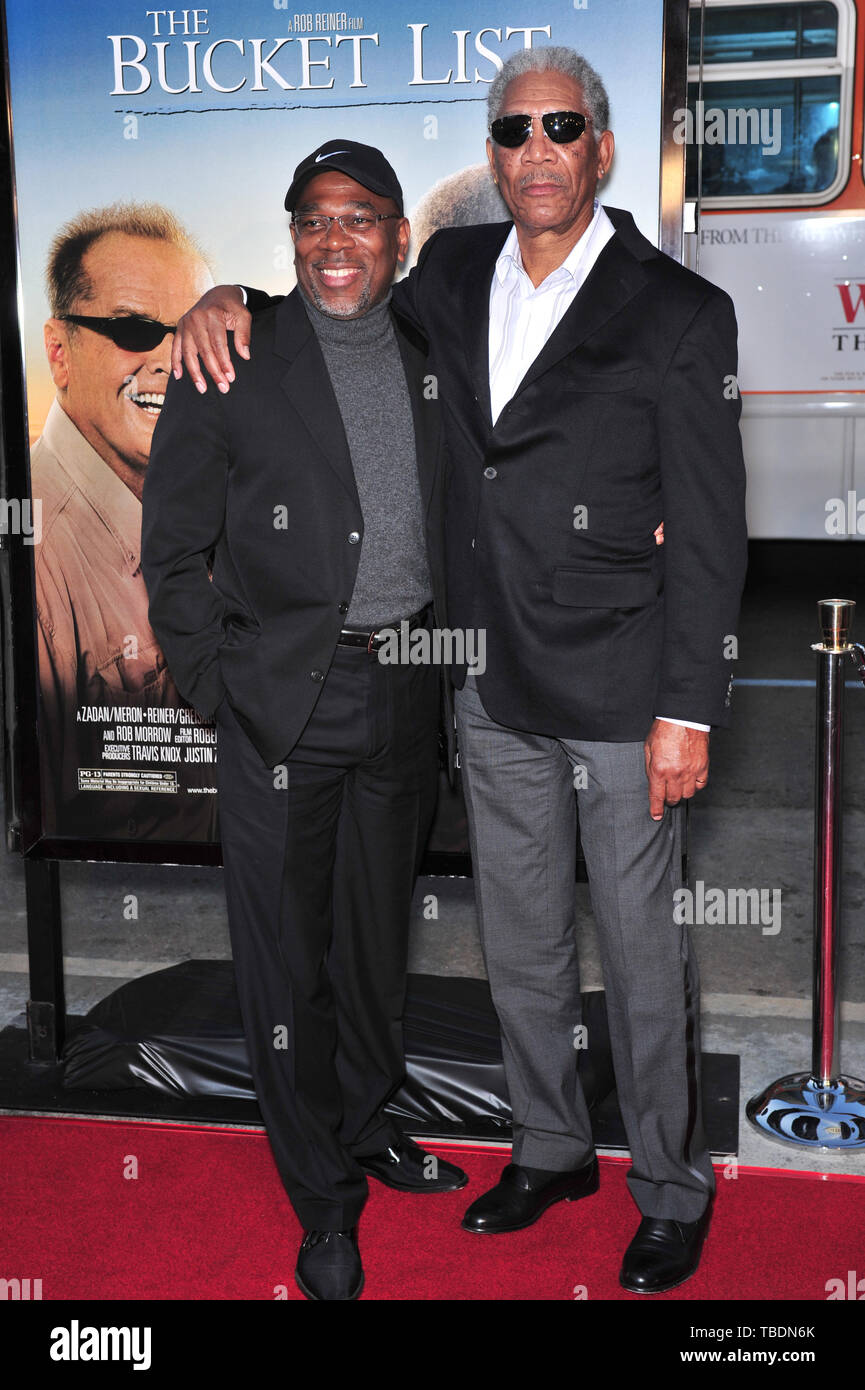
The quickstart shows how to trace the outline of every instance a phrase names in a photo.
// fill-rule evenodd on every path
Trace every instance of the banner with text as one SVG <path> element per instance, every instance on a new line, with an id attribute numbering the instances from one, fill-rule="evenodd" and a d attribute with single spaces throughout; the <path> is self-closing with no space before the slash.
<path id="1" fill-rule="evenodd" d="M 552 44 L 575 46 L 601 72 L 610 92 L 616 154 L 601 200 L 631 210 L 644 234 L 658 243 L 663 0 L 547 0 L 506 6 L 467 0 L 412 6 L 377 0 L 350 12 L 298 12 L 279 0 L 223 0 L 198 8 L 150 9 L 131 1 L 6 0 L 31 467 L 29 497 L 23 487 L 17 520 L 34 559 L 43 834 L 120 841 L 213 842 L 218 836 L 215 786 L 216 730 L 181 700 L 149 625 L 140 561 L 141 490 L 168 369 L 171 335 L 156 345 L 93 322 L 136 313 L 170 327 L 212 282 L 237 281 L 284 294 L 295 285 L 284 195 L 296 163 L 325 140 L 346 136 L 381 147 L 399 173 L 413 230 L 411 262 L 428 234 L 444 224 L 498 220 L 508 216 L 489 177 L 485 151 L 487 90 L 504 59 L 521 49 Z M 92 323 L 74 325 L 69 314 L 89 315 Z"/>

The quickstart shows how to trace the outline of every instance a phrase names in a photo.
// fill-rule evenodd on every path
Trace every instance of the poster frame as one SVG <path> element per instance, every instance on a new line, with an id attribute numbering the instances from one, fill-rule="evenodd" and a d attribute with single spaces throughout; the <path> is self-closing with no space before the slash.
<path id="1" fill-rule="evenodd" d="M 0 534 L 0 649 L 2 653 L 2 707 L 6 848 L 31 860 L 221 866 L 220 844 L 206 841 L 96 839 L 45 835 L 43 828 L 39 749 L 37 648 L 32 555 L 20 536 Z M 14 113 L 12 109 L 5 0 L 0 0 L 0 42 L 2 46 L 3 101 L 0 122 L 0 498 L 29 498 L 30 465 L 14 147 Z M 659 135 L 659 248 L 681 262 L 683 256 L 685 146 L 674 138 L 675 112 L 686 105 L 689 0 L 664 0 L 662 21 L 661 128 Z M 464 872 L 457 865 L 462 855 L 428 853 L 421 869 L 426 874 Z"/>

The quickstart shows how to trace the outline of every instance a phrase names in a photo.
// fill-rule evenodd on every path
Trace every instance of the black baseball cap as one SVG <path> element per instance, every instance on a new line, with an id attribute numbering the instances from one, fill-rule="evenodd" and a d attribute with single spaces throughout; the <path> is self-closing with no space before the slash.
<path id="1" fill-rule="evenodd" d="M 374 193 L 391 198 L 396 202 L 399 212 L 403 214 L 403 193 L 396 173 L 381 151 L 376 148 L 346 139 L 328 141 L 310 154 L 297 166 L 284 203 L 286 210 L 293 211 L 304 187 L 310 179 L 320 173 L 335 170 L 344 173 Z"/>

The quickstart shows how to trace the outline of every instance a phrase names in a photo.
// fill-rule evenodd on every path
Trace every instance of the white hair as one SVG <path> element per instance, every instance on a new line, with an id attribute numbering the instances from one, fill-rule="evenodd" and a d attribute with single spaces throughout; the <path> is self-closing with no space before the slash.
<path id="1" fill-rule="evenodd" d="M 574 50 L 565 46 L 548 46 L 521 50 L 507 60 L 490 85 L 487 101 L 488 122 L 490 126 L 500 113 L 508 85 L 515 79 L 528 73 L 554 72 L 574 80 L 581 88 L 596 134 L 609 128 L 609 99 L 603 80 L 589 62 Z"/>

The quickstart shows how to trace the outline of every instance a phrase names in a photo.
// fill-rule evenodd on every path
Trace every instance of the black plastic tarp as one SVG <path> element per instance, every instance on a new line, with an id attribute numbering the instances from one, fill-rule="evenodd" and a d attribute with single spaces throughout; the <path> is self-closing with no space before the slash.
<path id="1" fill-rule="evenodd" d="M 231 961 L 189 961 L 142 977 L 122 986 L 97 1004 L 77 1026 L 65 1049 L 64 1087 L 71 1089 L 113 1090 L 146 1087 L 175 1096 L 222 1096 L 245 1100 L 255 1100 Z M 386 1107 L 415 1131 L 471 1138 L 510 1138 L 510 1108 L 503 1070 L 499 1029 L 487 982 L 475 979 L 411 974 L 408 984 L 404 1029 L 408 1078 Z M 603 991 L 583 994 L 583 1020 L 590 1046 L 578 1050 L 578 1072 L 590 1107 L 597 1105 L 615 1086 Z"/>

